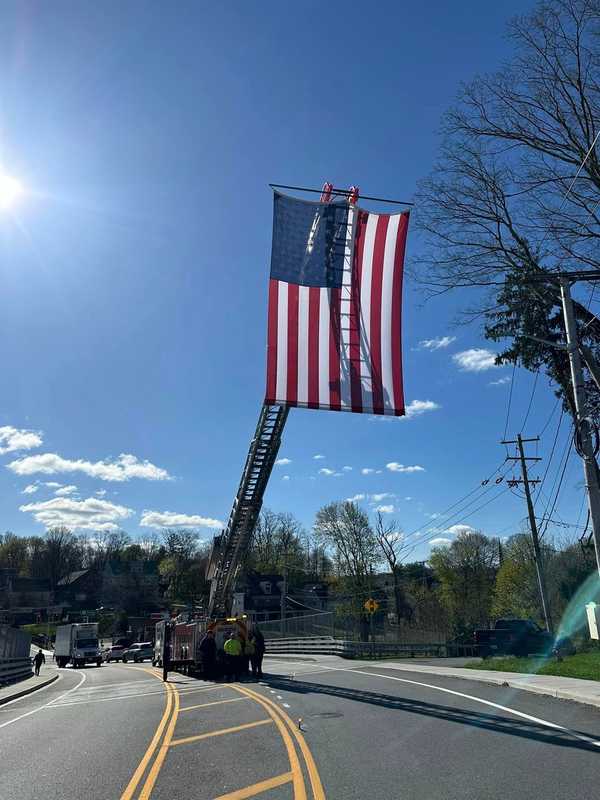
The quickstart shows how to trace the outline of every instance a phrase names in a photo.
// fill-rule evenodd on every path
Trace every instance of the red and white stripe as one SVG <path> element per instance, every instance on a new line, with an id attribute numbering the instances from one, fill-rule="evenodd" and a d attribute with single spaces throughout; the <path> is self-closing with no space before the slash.
<path id="1" fill-rule="evenodd" d="M 337 289 L 306 287 L 270 279 L 269 291 L 266 403 L 362 413 L 404 415 L 401 348 L 401 308 L 403 265 L 409 215 L 372 214 L 351 206 L 342 287 Z"/>

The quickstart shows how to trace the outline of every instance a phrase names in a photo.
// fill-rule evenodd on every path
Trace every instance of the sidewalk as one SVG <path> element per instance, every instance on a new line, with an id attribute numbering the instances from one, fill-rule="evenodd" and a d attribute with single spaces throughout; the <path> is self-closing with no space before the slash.
<path id="1" fill-rule="evenodd" d="M 332 655 L 306 656 L 298 654 L 280 655 L 271 655 L 267 652 L 265 660 L 272 659 L 282 663 L 309 661 L 317 662 L 315 672 L 322 668 L 324 673 L 330 670 L 372 669 L 382 671 L 394 671 L 416 673 L 426 676 L 440 676 L 491 684 L 569 700 L 600 708 L 600 682 L 563 677 L 464 668 L 462 664 L 475 660 L 471 658 L 450 658 L 404 659 L 399 661 L 383 660 L 346 659 Z"/>
<path id="2" fill-rule="evenodd" d="M 371 668 L 376 666 L 380 668 L 456 678 L 504 686 L 582 703 L 600 708 L 600 682 L 565 677 L 470 669 L 443 665 L 442 663 L 431 664 L 432 658 L 429 663 L 367 662 Z"/>
<path id="3" fill-rule="evenodd" d="M 59 675 L 57 670 L 42 667 L 42 674 L 39 676 L 34 676 L 10 685 L 0 688 L 0 705 L 7 703 L 22 696 L 29 694 L 53 682 L 58 679 Z"/>

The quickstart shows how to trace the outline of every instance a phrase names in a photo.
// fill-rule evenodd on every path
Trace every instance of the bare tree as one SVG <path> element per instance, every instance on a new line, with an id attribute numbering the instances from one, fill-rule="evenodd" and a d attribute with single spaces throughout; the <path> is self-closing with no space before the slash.
<path id="1" fill-rule="evenodd" d="M 547 364 L 550 378 L 558 384 L 568 409 L 573 412 L 565 355 L 530 338 L 534 327 L 538 337 L 557 340 L 558 286 L 530 282 L 557 269 L 600 268 L 600 202 L 600 163 L 596 148 L 600 116 L 600 0 L 550 0 L 538 3 L 534 11 L 511 21 L 507 30 L 515 48 L 511 62 L 494 74 L 481 76 L 462 88 L 457 104 L 443 117 L 441 154 L 431 175 L 421 183 L 417 199 L 416 222 L 424 236 L 426 246 L 412 268 L 425 289 L 433 295 L 464 287 L 479 287 L 467 315 L 487 317 L 487 335 L 493 339 L 512 338 L 512 344 L 499 359 L 518 362 L 533 370 Z M 576 312 L 591 349 L 600 352 L 600 321 L 582 304 L 576 302 Z"/>
<path id="2" fill-rule="evenodd" d="M 600 187 L 600 163 L 594 149 L 600 116 L 600 54 L 596 43 L 600 28 L 600 2 L 596 0 L 551 0 L 539 3 L 533 13 L 513 19 L 508 31 L 515 48 L 512 62 L 495 74 L 479 77 L 462 89 L 457 105 L 446 114 L 442 127 L 443 139 L 440 157 L 432 175 L 421 184 L 417 220 L 430 246 L 422 264 L 421 278 L 434 292 L 462 286 L 501 286 L 507 271 L 530 265 L 542 269 L 580 267 L 582 262 L 599 267 L 597 240 L 600 236 L 600 217 L 597 200 Z"/>
<path id="3" fill-rule="evenodd" d="M 395 610 L 397 621 L 412 617 L 412 608 L 406 599 L 402 582 L 402 557 L 407 554 L 411 548 L 407 545 L 406 541 L 395 520 L 384 522 L 381 512 L 378 511 L 375 528 L 375 536 L 384 558 L 388 565 L 393 577 Z"/>

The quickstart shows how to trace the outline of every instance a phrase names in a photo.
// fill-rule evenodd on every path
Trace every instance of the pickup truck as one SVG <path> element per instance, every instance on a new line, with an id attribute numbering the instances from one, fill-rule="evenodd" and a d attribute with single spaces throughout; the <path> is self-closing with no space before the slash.
<path id="1" fill-rule="evenodd" d="M 503 655 L 526 656 L 531 654 L 540 655 L 549 655 L 553 652 L 557 652 L 561 655 L 570 655 L 576 651 L 569 637 L 562 637 L 556 640 L 553 635 L 542 629 L 533 621 L 529 619 L 506 618 L 497 620 L 494 625 L 493 629 L 479 629 L 474 632 L 475 643 L 478 648 L 479 655 L 484 658 L 494 655 Z"/>

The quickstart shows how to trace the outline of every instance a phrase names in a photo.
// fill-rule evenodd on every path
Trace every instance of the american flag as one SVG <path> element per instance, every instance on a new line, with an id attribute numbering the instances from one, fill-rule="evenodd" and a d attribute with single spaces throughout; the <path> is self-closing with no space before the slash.
<path id="1" fill-rule="evenodd" d="M 401 309 L 403 265 L 409 214 L 376 214 L 362 209 L 349 202 L 312 202 L 289 197 L 275 191 L 272 253 L 269 287 L 266 403 L 320 409 L 400 416 L 405 413 L 402 379 L 401 337 Z"/>

